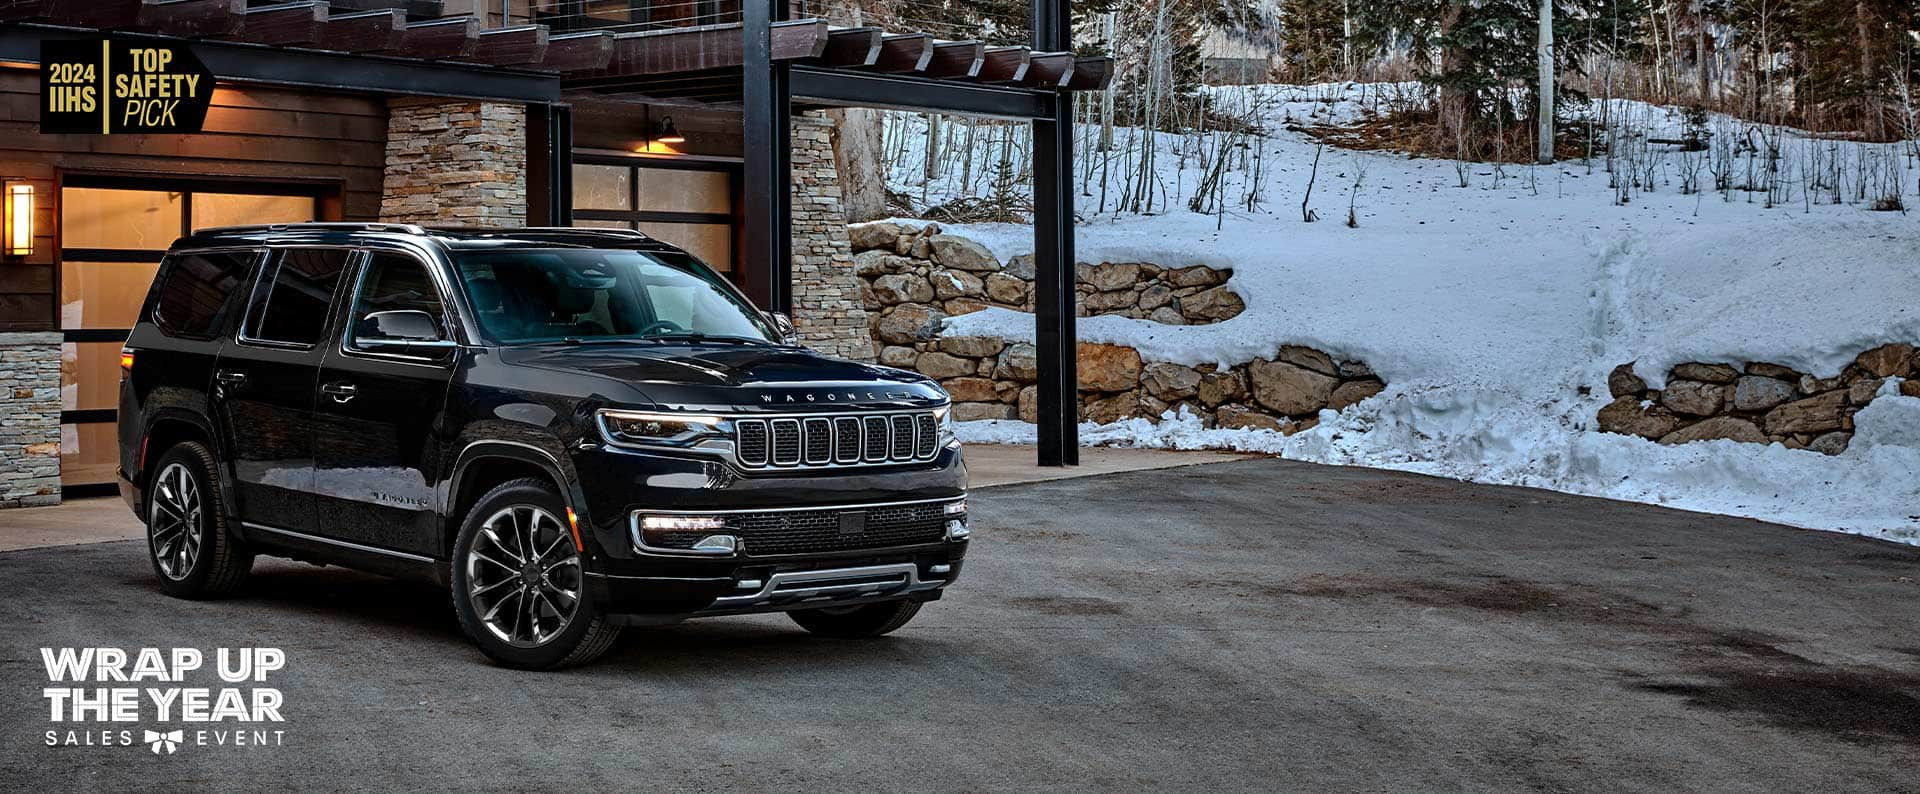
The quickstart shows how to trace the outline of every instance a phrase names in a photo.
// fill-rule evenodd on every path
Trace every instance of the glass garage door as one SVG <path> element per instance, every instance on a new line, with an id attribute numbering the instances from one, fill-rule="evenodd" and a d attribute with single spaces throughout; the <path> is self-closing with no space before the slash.
<path id="1" fill-rule="evenodd" d="M 734 185 L 737 171 L 729 164 L 694 161 L 647 160 L 644 165 L 612 159 L 583 159 L 573 166 L 575 225 L 582 226 L 632 228 L 688 251 L 715 270 L 732 275 L 735 256 Z"/>
<path id="2" fill-rule="evenodd" d="M 169 190 L 154 186 L 118 187 L 115 183 L 71 180 L 60 191 L 59 317 L 64 339 L 62 350 L 61 483 L 71 495 L 114 483 L 117 449 L 115 420 L 119 381 L 118 356 L 167 246 L 191 229 L 243 224 L 309 221 L 318 218 L 319 198 L 311 192 L 295 195 L 272 193 L 285 188 L 241 186 L 216 190 Z"/>

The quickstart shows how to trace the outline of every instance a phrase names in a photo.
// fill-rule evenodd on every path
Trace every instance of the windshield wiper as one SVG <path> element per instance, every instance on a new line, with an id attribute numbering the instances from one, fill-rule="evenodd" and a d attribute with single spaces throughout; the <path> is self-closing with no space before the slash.
<path id="1" fill-rule="evenodd" d="M 710 335 L 696 331 L 662 334 L 644 337 L 646 340 L 666 342 L 718 342 L 736 344 L 766 344 L 765 340 L 759 340 L 746 337 L 727 335 Z"/>

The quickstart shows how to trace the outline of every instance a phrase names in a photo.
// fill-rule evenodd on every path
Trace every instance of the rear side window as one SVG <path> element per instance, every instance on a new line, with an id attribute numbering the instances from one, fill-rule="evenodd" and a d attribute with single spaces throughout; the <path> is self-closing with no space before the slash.
<path id="1" fill-rule="evenodd" d="M 165 264 L 152 319 L 159 328 L 170 335 L 205 338 L 216 335 L 228 328 L 227 317 L 245 303 L 239 298 L 259 251 L 233 251 L 229 252 L 195 253 L 170 256 Z"/>
<path id="2" fill-rule="evenodd" d="M 344 249 L 285 249 L 269 264 L 271 280 L 263 279 L 258 307 L 253 314 L 247 336 L 251 340 L 306 346 L 314 345 L 322 335 L 328 311 L 345 266 L 352 252 Z"/>

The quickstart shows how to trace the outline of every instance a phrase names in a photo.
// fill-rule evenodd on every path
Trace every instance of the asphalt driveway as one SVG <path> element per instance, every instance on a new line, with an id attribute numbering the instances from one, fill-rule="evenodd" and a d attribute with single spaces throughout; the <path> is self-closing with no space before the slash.
<path id="1" fill-rule="evenodd" d="M 264 560 L 242 598 L 209 604 L 160 596 L 136 541 L 0 553 L 0 787 L 44 790 L 213 788 L 690 790 L 927 789 L 1523 790 L 1696 791 L 1920 789 L 1920 550 L 1845 536 L 1524 489 L 1471 485 L 1395 473 L 1259 460 L 978 490 L 973 500 L 976 539 L 962 583 L 894 637 L 865 643 L 811 639 L 776 615 L 631 631 L 600 664 L 554 675 L 491 668 L 460 636 L 439 590 L 333 569 Z M 277 647 L 285 650 L 283 744 L 257 747 L 45 747 L 49 722 L 40 646 Z"/>

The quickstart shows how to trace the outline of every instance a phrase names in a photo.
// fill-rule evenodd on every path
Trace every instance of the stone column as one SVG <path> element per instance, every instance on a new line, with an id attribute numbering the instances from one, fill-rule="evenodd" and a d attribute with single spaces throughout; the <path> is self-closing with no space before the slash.
<path id="1" fill-rule="evenodd" d="M 0 409 L 0 507 L 44 506 L 58 504 L 61 498 L 60 460 L 61 452 L 61 334 L 51 332 L 37 333 L 0 333 L 0 400 L 5 400 L 5 408 Z"/>
<path id="2" fill-rule="evenodd" d="M 814 111 L 795 116 L 791 130 L 793 289 L 793 319 L 805 345 L 821 352 L 859 361 L 874 361 L 874 347 L 852 257 L 831 142 L 831 123 L 824 112 Z"/>
<path id="3" fill-rule="evenodd" d="M 420 98 L 390 99 L 381 219 L 388 222 L 491 227 L 524 226 L 527 218 L 526 139 L 526 109 L 519 104 Z"/>

